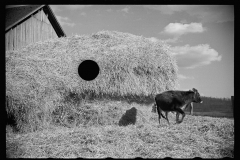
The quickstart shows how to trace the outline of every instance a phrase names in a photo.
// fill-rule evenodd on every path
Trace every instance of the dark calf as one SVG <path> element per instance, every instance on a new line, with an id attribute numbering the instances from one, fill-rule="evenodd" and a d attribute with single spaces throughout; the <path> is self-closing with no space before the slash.
<path id="1" fill-rule="evenodd" d="M 168 112 L 176 112 L 176 123 L 181 123 L 183 120 L 185 116 L 184 109 L 192 102 L 198 103 L 202 103 L 202 101 L 198 92 L 194 87 L 193 90 L 185 91 L 167 91 L 160 94 L 156 95 L 155 99 L 157 111 L 159 116 L 159 125 L 161 117 L 165 118 L 168 122 L 168 124 L 170 124 L 168 118 Z M 183 115 L 181 121 L 179 121 L 179 114 Z M 166 116 L 167 117 L 163 116 L 162 111 L 164 111 Z M 156 106 L 153 106 L 153 110 L 152 109 L 153 113 L 155 109 L 154 108 Z"/>

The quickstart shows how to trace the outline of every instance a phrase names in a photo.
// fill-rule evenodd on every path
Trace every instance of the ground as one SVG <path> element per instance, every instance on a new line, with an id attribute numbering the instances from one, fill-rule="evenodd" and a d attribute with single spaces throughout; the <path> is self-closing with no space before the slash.
<path id="1" fill-rule="evenodd" d="M 131 104 L 119 102 L 108 102 L 106 103 L 97 105 L 105 105 L 115 107 L 122 107 L 123 110 L 129 110 L 115 119 L 120 122 L 106 125 L 96 124 L 72 128 L 60 127 L 53 127 L 47 130 L 31 133 L 19 134 L 12 132 L 10 127 L 7 125 L 6 144 L 6 154 L 8 158 L 46 158 L 50 157 L 55 158 L 74 158 L 78 157 L 89 158 L 103 158 L 107 157 L 118 158 L 133 158 L 137 157 L 148 158 L 162 158 L 166 157 L 179 158 L 192 158 L 196 157 L 209 158 L 213 158 L 234 157 L 234 120 L 227 118 L 216 118 L 204 116 L 195 116 L 187 115 L 181 124 L 175 124 L 175 114 L 169 113 L 170 126 L 165 119 L 161 119 L 161 124 L 158 125 L 157 114 L 151 112 L 151 105 L 147 106 L 141 105 L 134 103 Z M 130 112 L 136 112 L 134 121 L 128 125 L 119 125 L 127 117 Z"/>

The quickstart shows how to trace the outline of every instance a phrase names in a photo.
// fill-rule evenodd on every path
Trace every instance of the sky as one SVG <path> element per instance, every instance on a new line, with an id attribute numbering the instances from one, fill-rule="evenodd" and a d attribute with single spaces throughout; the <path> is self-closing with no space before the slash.
<path id="1" fill-rule="evenodd" d="M 177 59 L 179 83 L 176 90 L 189 90 L 195 87 L 202 96 L 222 98 L 229 98 L 234 95 L 234 7 L 226 5 L 50 5 L 51 8 L 67 36 L 92 34 L 103 30 L 124 32 L 152 39 L 154 41 L 161 40 L 168 44 L 170 52 Z"/>

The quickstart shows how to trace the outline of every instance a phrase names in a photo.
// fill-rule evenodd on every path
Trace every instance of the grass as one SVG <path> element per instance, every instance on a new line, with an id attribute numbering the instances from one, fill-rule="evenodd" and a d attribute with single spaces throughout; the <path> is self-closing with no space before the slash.
<path id="1" fill-rule="evenodd" d="M 213 158 L 234 157 L 234 121 L 227 118 L 218 118 L 186 115 L 184 121 L 178 125 L 175 124 L 175 115 L 169 112 L 170 127 L 164 119 L 161 120 L 161 125 L 158 124 L 157 118 L 157 114 L 151 112 L 151 106 L 141 105 L 135 103 L 129 104 L 124 102 L 108 101 L 109 102 L 94 103 L 88 104 L 100 108 L 121 108 L 122 114 L 113 117 L 114 121 L 109 120 L 108 115 L 101 118 L 113 122 L 106 124 L 100 124 L 95 121 L 93 124 L 89 124 L 85 126 L 70 128 L 53 126 L 50 129 L 26 134 L 19 134 L 13 133 L 8 127 L 6 142 L 7 146 L 6 151 L 8 158 L 74 158 L 78 157 L 87 158 L 104 158 L 108 157 L 117 158 L 133 158 L 137 157 L 148 158 L 162 158 L 166 157 L 179 158 L 192 158 L 196 157 L 209 158 Z M 133 122 L 126 125 L 119 125 L 122 120 Z M 136 118 L 129 119 L 131 116 Z"/>

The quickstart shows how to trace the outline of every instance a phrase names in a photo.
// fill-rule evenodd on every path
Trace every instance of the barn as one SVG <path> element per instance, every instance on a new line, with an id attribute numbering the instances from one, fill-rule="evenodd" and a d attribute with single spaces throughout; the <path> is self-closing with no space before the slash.
<path id="1" fill-rule="evenodd" d="M 31 43 L 59 37 L 66 37 L 66 35 L 63 30 L 56 18 L 51 8 L 47 5 L 10 5 L 5 7 L 5 11 L 6 15 L 5 20 L 5 49 L 6 51 L 19 49 Z"/>

